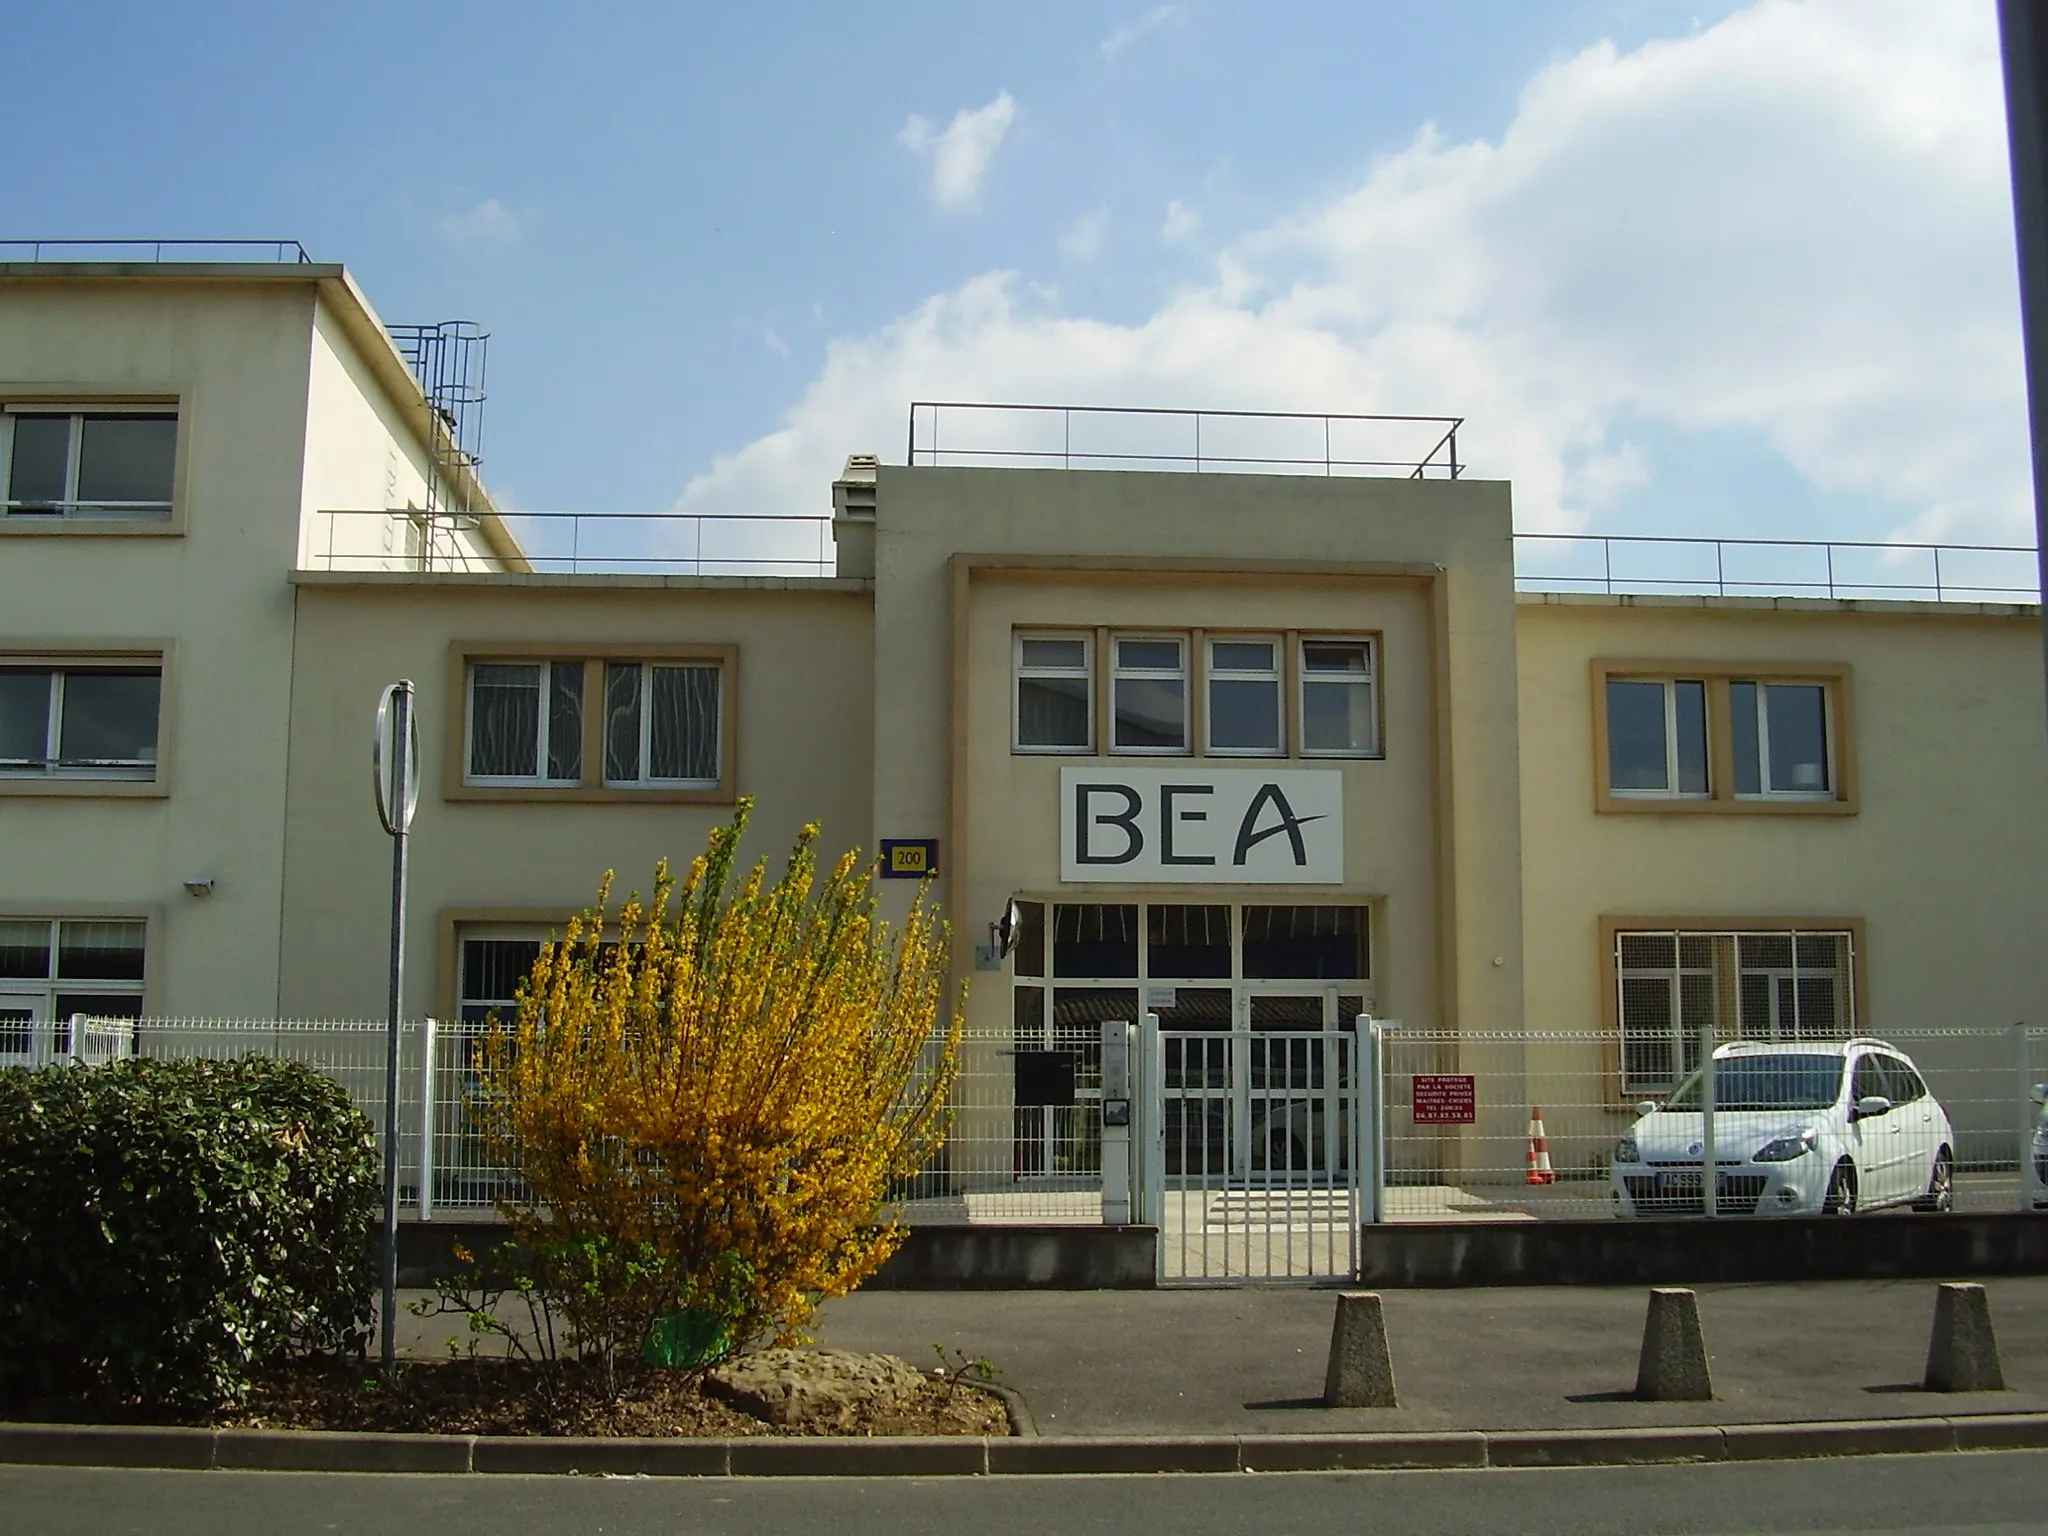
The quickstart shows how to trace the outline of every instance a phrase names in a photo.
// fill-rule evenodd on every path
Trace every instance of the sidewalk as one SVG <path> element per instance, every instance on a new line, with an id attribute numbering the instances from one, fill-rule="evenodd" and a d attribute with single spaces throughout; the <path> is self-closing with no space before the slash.
<path id="1" fill-rule="evenodd" d="M 1334 1304 L 1332 1291 L 1312 1289 L 1176 1290 L 1145 1292 L 876 1292 L 845 1297 L 825 1307 L 817 1336 L 822 1345 L 896 1353 L 921 1366 L 936 1363 L 935 1344 L 989 1359 L 1027 1401 L 1042 1435 L 1258 1435 L 1348 1432 L 1590 1428 L 1838 1420 L 2048 1411 L 2048 1276 L 1985 1281 L 2010 1391 L 1984 1394 L 1928 1394 L 1920 1390 L 1936 1291 L 1933 1281 L 1862 1281 L 1698 1287 L 1716 1395 L 1711 1403 L 1651 1404 L 1630 1401 L 1646 1302 L 1644 1288 L 1536 1288 L 1383 1292 L 1387 1330 L 1402 1407 L 1335 1411 L 1319 1406 Z"/>

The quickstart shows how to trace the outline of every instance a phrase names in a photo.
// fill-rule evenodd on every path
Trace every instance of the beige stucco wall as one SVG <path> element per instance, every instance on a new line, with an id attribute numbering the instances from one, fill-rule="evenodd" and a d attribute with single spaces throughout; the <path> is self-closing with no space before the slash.
<path id="1" fill-rule="evenodd" d="M 395 401 L 347 335 L 342 320 L 329 303 L 316 308 L 311 348 L 305 471 L 302 484 L 300 566 L 319 570 L 341 565 L 404 569 L 404 528 L 386 520 L 336 514 L 427 505 L 427 456 Z"/>
<path id="2" fill-rule="evenodd" d="M 1963 605 L 1527 598 L 1518 608 L 1527 1025 L 1533 1034 L 1600 1030 L 1606 984 L 1599 927 L 1602 916 L 1806 916 L 1862 919 L 1866 927 L 1860 1023 L 1875 1035 L 1941 1026 L 2000 1031 L 2015 1019 L 2041 1022 L 2048 967 L 2048 736 L 2044 736 L 2040 618 L 2034 610 L 1977 611 Z M 1596 658 L 1846 664 L 1852 669 L 1853 739 L 1861 795 L 1855 816 L 1597 813 L 1591 665 Z M 1614 1097 L 1592 1049 L 1529 1046 L 1529 1063 L 1561 1085 L 1578 1078 L 1586 1103 Z M 1628 1112 L 1570 1119 L 1560 1104 L 1547 1123 L 1560 1164 L 1588 1157 Z M 2003 1036 L 1981 1049 L 1908 1047 L 1920 1056 L 1949 1054 L 1986 1093 L 2010 1088 Z M 1951 1108 L 1961 1126 L 1994 1113 Z"/>
<path id="3" fill-rule="evenodd" d="M 0 272 L 0 399 L 38 393 L 87 400 L 119 394 L 176 397 L 181 418 L 176 519 L 169 531 L 131 537 L 0 530 L 0 646 L 48 648 L 167 644 L 173 653 L 165 688 L 159 798 L 49 797 L 0 793 L 0 906 L 25 914 L 88 910 L 161 915 L 151 935 L 147 1004 L 154 1013 L 267 1013 L 275 1007 L 285 791 L 284 723 L 290 688 L 291 596 L 285 577 L 294 555 L 315 278 L 189 282 L 65 279 L 14 269 Z M 188 897 L 181 882 L 203 876 L 218 882 L 211 898 Z"/>
<path id="4" fill-rule="evenodd" d="M 517 641 L 543 654 L 575 656 L 579 645 L 700 643 L 738 648 L 737 789 L 759 801 L 744 854 L 779 859 L 804 821 L 822 821 L 824 853 L 869 845 L 872 606 L 862 584 L 509 577 L 495 578 L 303 578 L 300 587 L 290 735 L 292 786 L 286 854 L 283 1008 L 288 1015 L 378 1017 L 385 1009 L 391 848 L 374 814 L 368 769 L 370 723 L 377 696 L 390 680 L 413 678 L 422 728 L 423 790 L 412 842 L 409 1013 L 445 1012 L 455 984 L 443 943 L 453 911 L 568 914 L 588 904 L 605 869 L 616 869 L 621 887 L 648 888 L 657 858 L 684 865 L 731 814 L 730 804 L 477 802 L 443 796 L 453 680 L 450 650 L 458 644 Z"/>

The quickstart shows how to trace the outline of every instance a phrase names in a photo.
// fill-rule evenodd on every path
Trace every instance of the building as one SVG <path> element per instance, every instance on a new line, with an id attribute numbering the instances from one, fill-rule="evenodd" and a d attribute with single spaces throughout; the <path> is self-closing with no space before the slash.
<path id="1" fill-rule="evenodd" d="M 2048 997 L 2048 747 L 2031 558 L 1922 594 L 1889 562 L 1815 590 L 1781 563 L 1740 589 L 1614 592 L 1532 576 L 1506 484 L 1453 475 L 1434 428 L 1406 474 L 1215 472 L 1216 458 L 1175 471 L 851 460 L 812 527 L 821 559 L 675 556 L 665 525 L 611 521 L 615 561 L 555 555 L 560 529 L 496 512 L 477 475 L 465 330 L 386 329 L 342 268 L 295 260 L 109 260 L 0 263 L 0 1062 L 42 1022 L 81 1012 L 156 1017 L 375 1018 L 383 1011 L 389 856 L 365 782 L 370 711 L 385 682 L 416 681 L 427 781 L 414 832 L 408 1011 L 454 1021 L 506 1004 L 536 942 L 589 900 L 604 869 L 645 885 L 657 855 L 687 859 L 743 793 L 758 801 L 751 848 L 772 857 L 812 818 L 834 846 L 927 843 L 987 1073 L 995 1054 L 1088 1039 L 1099 1021 L 1155 1010 L 1167 1028 L 1324 1029 L 1366 1012 L 1402 1020 L 1447 1068 L 1475 1062 L 1502 1085 L 1472 1129 L 1416 1141 L 1410 1160 L 1475 1173 L 1519 1162 L 1527 1104 L 1569 1093 L 1559 1164 L 1593 1169 L 1635 1100 L 1663 1094 L 1696 1058 L 1701 1036 L 2004 1028 Z M 1006 1179 L 1056 1166 L 1052 1119 L 996 1102 L 979 1173 Z M 1015 948 L 977 956 L 1015 902 Z M 1027 464 L 1074 462 L 986 437 Z"/>

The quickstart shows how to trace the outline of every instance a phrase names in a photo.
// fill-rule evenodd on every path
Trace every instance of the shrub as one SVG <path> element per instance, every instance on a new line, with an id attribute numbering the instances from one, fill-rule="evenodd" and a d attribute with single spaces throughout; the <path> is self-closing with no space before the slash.
<path id="1" fill-rule="evenodd" d="M 366 1119 L 336 1084 L 303 1064 L 251 1056 L 233 1061 L 127 1059 L 109 1064 L 0 1072 L 0 1398 L 89 1401 L 108 1414 L 127 1404 L 195 1412 L 244 1396 L 251 1368 L 288 1355 L 359 1346 L 367 1330 L 374 1279 L 368 1241 L 379 1203 L 380 1167 Z"/>
<path id="2" fill-rule="evenodd" d="M 899 932 L 877 916 L 868 871 L 850 852 L 820 881 L 815 866 L 816 825 L 804 827 L 779 879 L 770 885 L 762 863 L 735 884 L 731 872 L 752 804 L 745 799 L 678 886 L 659 865 L 652 898 L 607 914 L 611 875 L 562 941 L 544 947 L 523 990 L 517 1018 L 486 1037 L 480 1110 L 488 1139 L 525 1180 L 524 1198 L 502 1205 L 548 1309 L 566 1323 L 567 1345 L 613 1380 L 618 1357 L 648 1347 L 650 1358 L 699 1364 L 767 1335 L 793 1340 L 823 1298 L 845 1293 L 874 1272 L 902 1238 L 881 1208 L 891 1181 L 914 1173 L 939 1143 L 959 1046 L 959 1013 L 934 1037 L 947 977 L 947 934 L 920 895 Z"/>

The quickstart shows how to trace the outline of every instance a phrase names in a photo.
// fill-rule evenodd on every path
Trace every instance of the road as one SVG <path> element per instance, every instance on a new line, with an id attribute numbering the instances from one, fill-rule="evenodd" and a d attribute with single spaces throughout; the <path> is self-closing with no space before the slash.
<path id="1" fill-rule="evenodd" d="M 433 1536 L 677 1536 L 681 1533 L 832 1532 L 834 1536 L 1120 1535 L 1167 1528 L 1177 1535 L 1364 1532 L 1662 1536 L 1666 1533 L 2039 1532 L 2048 1522 L 2048 1451 L 1703 1466 L 1322 1475 L 896 1479 L 678 1480 L 186 1472 L 0 1467 L 0 1532 L 7 1536 L 180 1536 L 293 1536 L 297 1533 L 433 1532 Z"/>

